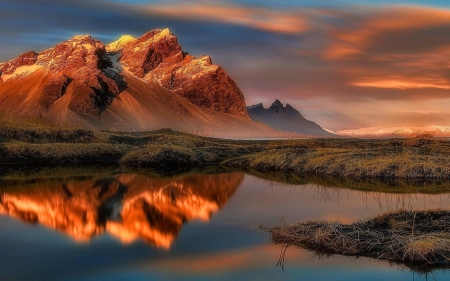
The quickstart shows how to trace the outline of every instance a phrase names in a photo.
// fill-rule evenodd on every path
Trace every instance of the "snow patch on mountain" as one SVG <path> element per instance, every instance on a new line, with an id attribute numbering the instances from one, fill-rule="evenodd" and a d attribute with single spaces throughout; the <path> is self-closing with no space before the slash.
<path id="1" fill-rule="evenodd" d="M 136 41 L 136 38 L 130 35 L 123 35 L 117 40 L 113 42 L 106 46 L 107 51 L 112 52 L 117 51 L 121 49 L 126 45 L 135 41 Z"/>
<path id="2" fill-rule="evenodd" d="M 32 65 L 28 66 L 23 66 L 19 67 L 11 74 L 5 74 L 1 76 L 1 79 L 5 82 L 11 79 L 22 77 L 23 77 L 36 71 L 42 67 L 38 65 Z"/>
<path id="3" fill-rule="evenodd" d="M 430 134 L 434 136 L 441 137 L 450 137 L 450 126 L 428 125 L 430 126 L 416 127 L 409 127 L 405 126 L 399 127 L 370 127 L 362 128 L 354 130 L 343 130 L 336 133 L 343 136 L 358 137 L 373 137 L 377 138 L 392 137 L 414 137 L 423 134 Z"/>

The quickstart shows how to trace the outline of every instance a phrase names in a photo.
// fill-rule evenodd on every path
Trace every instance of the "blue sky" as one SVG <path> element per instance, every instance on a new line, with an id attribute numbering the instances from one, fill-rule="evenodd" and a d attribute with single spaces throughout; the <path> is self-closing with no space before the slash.
<path id="1" fill-rule="evenodd" d="M 299 109 L 303 115 L 332 130 L 358 129 L 364 127 L 378 127 L 450 125 L 450 116 L 447 112 L 450 105 L 450 1 L 433 0 L 429 1 L 350 1 L 294 1 L 286 0 L 276 1 L 258 0 L 214 1 L 208 0 L 160 1 L 120 0 L 110 1 L 72 0 L 0 0 L 0 61 L 7 61 L 26 51 L 34 50 L 39 52 L 75 35 L 89 34 L 107 44 L 126 33 L 137 37 L 155 28 L 169 28 L 178 38 L 184 50 L 196 56 L 206 54 L 211 56 L 214 63 L 221 64 L 243 91 L 248 105 L 262 102 L 267 106 L 277 98 Z"/>

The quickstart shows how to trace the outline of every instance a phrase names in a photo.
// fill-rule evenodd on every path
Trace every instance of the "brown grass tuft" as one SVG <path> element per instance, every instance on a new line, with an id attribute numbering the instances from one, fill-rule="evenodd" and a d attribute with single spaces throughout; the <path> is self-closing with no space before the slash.
<path id="1" fill-rule="evenodd" d="M 322 253 L 337 254 L 352 256 L 365 256 L 395 262 L 425 266 L 437 266 L 450 265 L 450 211 L 401 211 L 393 213 L 387 213 L 366 221 L 359 221 L 348 225 L 344 225 L 337 222 L 313 221 L 304 222 L 293 225 L 284 225 L 277 227 L 263 229 L 270 233 L 272 241 L 277 244 L 293 245 Z"/>

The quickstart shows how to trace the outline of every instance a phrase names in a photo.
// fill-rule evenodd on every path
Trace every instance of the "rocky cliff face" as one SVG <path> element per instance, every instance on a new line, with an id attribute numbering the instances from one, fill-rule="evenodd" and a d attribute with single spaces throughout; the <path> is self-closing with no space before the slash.
<path id="1" fill-rule="evenodd" d="M 87 36 L 76 36 L 70 40 L 66 41 L 40 53 L 30 52 L 24 54 L 15 59 L 4 64 L 1 69 L 0 94 L 3 98 L 0 109 L 4 109 L 15 103 L 27 104 L 33 108 L 40 108 L 39 113 L 40 117 L 65 95 L 70 86 L 70 97 L 65 98 L 66 108 L 77 114 L 84 114 L 98 117 L 102 112 L 120 92 L 124 85 L 117 73 L 105 71 L 111 64 L 104 45 L 99 41 Z M 22 106 L 21 114 L 35 115 Z M 24 87 L 24 82 L 29 87 Z"/>
<path id="2" fill-rule="evenodd" d="M 38 54 L 33 51 L 31 51 L 23 54 L 16 58 L 8 62 L 0 64 L 0 75 L 6 75 L 14 73 L 14 71 L 18 68 L 22 66 L 29 66 L 35 64 L 37 60 L 38 56 Z"/>
<path id="3" fill-rule="evenodd" d="M 242 136 L 261 136 L 279 134 L 265 126 L 252 122 L 248 116 L 243 95 L 235 83 L 221 67 L 213 64 L 211 58 L 207 56 L 196 58 L 183 51 L 175 36 L 168 29 L 151 31 L 137 39 L 130 36 L 124 36 L 107 46 L 89 36 L 77 36 L 40 53 L 28 52 L 10 61 L 0 64 L 0 111 L 7 112 L 21 116 L 27 115 L 64 123 L 73 123 L 82 127 L 125 131 L 158 129 L 165 127 L 192 132 L 200 132 L 214 136 L 225 136 L 224 132 L 233 131 Z"/>
<path id="4" fill-rule="evenodd" d="M 102 112 L 120 92 L 123 87 L 120 76 L 113 72 L 106 71 L 107 68 L 112 65 L 106 51 L 104 44 L 88 36 L 77 36 L 72 39 L 62 43 L 39 54 L 36 64 L 45 68 L 48 72 L 50 76 L 49 83 L 44 87 L 43 103 L 47 110 L 55 102 L 65 94 L 68 86 L 73 82 L 73 94 L 68 105 L 69 109 L 77 113 L 84 114 L 89 114 L 93 116 L 99 116 Z"/>
<path id="5" fill-rule="evenodd" d="M 150 81 L 157 81 L 164 87 L 187 99 L 192 103 L 200 107 L 210 109 L 214 111 L 236 115 L 247 116 L 247 112 L 243 95 L 235 83 L 220 66 L 213 65 L 210 57 L 206 56 L 197 59 L 183 51 L 176 37 L 166 28 L 165 30 L 154 30 L 137 39 L 133 39 L 129 37 L 123 37 L 117 41 L 110 44 L 107 48 L 110 52 L 117 52 L 120 64 L 126 69 L 137 77 Z"/>
<path id="6" fill-rule="evenodd" d="M 335 137 L 335 135 L 325 130 L 315 123 L 304 118 L 300 113 L 300 112 L 288 104 L 285 106 L 277 99 L 267 110 L 262 103 L 247 107 L 250 117 L 254 120 L 268 125 L 275 129 L 302 134 L 326 137 Z"/>

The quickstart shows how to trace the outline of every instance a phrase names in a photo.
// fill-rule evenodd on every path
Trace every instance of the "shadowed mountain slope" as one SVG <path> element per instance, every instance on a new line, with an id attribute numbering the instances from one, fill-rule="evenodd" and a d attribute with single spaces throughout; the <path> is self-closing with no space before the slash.
<path id="1" fill-rule="evenodd" d="M 277 99 L 269 108 L 265 109 L 262 103 L 247 107 L 247 109 L 251 119 L 268 125 L 275 129 L 296 133 L 326 137 L 335 137 L 337 136 L 325 130 L 317 124 L 304 118 L 300 113 L 300 112 L 288 104 L 285 106 Z"/>

